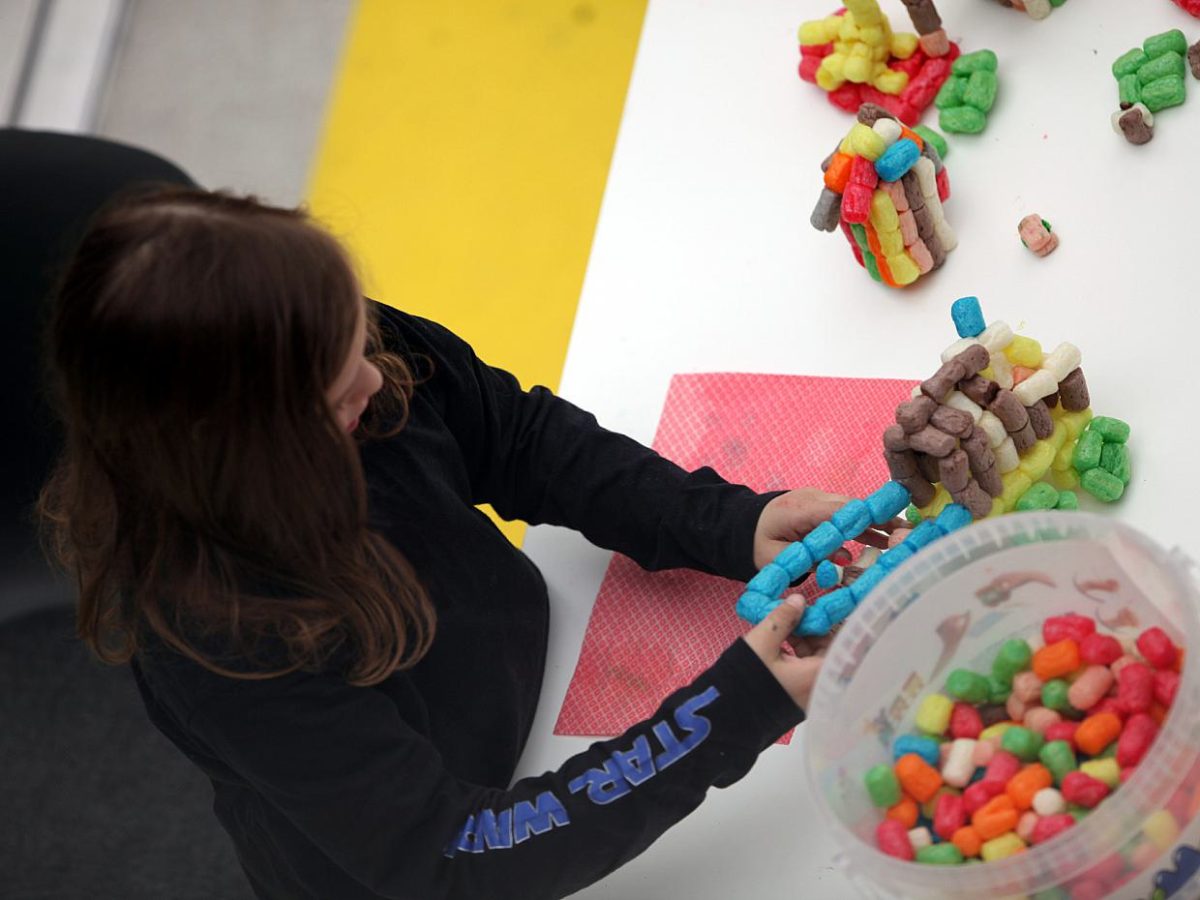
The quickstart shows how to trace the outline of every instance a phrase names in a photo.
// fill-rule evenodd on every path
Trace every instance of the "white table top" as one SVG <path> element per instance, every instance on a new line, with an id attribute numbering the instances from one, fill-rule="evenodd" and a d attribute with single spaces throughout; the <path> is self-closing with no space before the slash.
<path id="1" fill-rule="evenodd" d="M 1070 0 L 1041 23 L 989 0 L 941 0 L 948 31 L 968 51 L 988 47 L 999 55 L 1000 95 L 982 136 L 949 136 L 952 195 L 945 210 L 961 241 L 944 268 L 915 289 L 896 291 L 877 285 L 856 265 L 842 235 L 815 232 L 807 220 L 822 185 L 819 164 L 853 122 L 798 76 L 797 26 L 834 6 L 825 0 L 650 0 L 560 393 L 595 413 L 604 425 L 650 443 L 672 373 L 711 371 L 924 378 L 938 365 L 938 353 L 955 338 L 948 305 L 960 295 L 977 294 L 989 319 L 1000 318 L 1049 346 L 1068 339 L 1081 347 L 1095 409 L 1132 422 L 1135 478 L 1127 497 L 1111 511 L 1168 546 L 1179 544 L 1200 559 L 1196 513 L 1200 406 L 1186 391 L 1198 381 L 1196 334 L 1200 334 L 1200 82 L 1189 79 L 1190 101 L 1157 117 L 1154 141 L 1134 148 L 1111 130 L 1110 115 L 1117 107 L 1111 61 L 1149 35 L 1179 26 L 1192 42 L 1200 37 L 1200 23 L 1165 0 Z M 635 861 L 578 896 L 590 898 L 720 898 L 775 895 L 832 898 L 856 896 L 840 872 L 804 777 L 802 739 L 766 751 L 745 780 L 712 793 L 702 806 Z M 552 735 L 609 555 L 562 528 L 531 528 L 524 547 L 548 577 L 553 613 L 548 669 L 537 720 L 519 775 L 554 769 L 591 741 Z M 1048 218 L 1063 242 L 1056 254 L 1040 260 L 1021 246 L 1015 226 L 1030 211 Z M 896 28 L 910 30 L 900 0 L 882 0 Z"/>

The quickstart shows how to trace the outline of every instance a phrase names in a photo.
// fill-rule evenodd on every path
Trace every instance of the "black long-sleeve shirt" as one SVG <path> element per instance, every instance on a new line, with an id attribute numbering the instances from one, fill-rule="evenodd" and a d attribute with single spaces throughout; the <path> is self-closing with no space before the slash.
<path id="1" fill-rule="evenodd" d="M 438 632 L 431 650 L 419 664 L 372 687 L 351 687 L 334 673 L 302 673 L 257 681 L 226 679 L 156 645 L 134 659 L 134 673 L 153 722 L 213 780 L 215 809 L 258 896 L 272 900 L 386 898 L 554 898 L 573 893 L 631 859 L 699 804 L 710 786 L 728 786 L 746 773 L 760 751 L 804 716 L 745 643 L 739 639 L 693 683 L 669 696 L 651 718 L 569 759 L 556 771 L 510 783 L 535 712 L 545 659 L 548 617 L 547 589 L 535 566 L 474 505 L 489 501 L 503 517 L 575 527 L 598 545 L 625 553 L 647 568 L 691 567 L 743 580 L 751 575 L 754 526 L 768 496 L 726 483 L 708 468 L 688 473 L 626 437 L 601 429 L 593 417 L 541 388 L 523 392 L 513 376 L 480 362 L 466 343 L 431 322 L 377 306 L 386 346 L 411 359 L 427 358 L 433 373 L 414 390 L 409 422 L 396 437 L 363 444 L 372 524 L 410 559 L 437 609 Z"/>

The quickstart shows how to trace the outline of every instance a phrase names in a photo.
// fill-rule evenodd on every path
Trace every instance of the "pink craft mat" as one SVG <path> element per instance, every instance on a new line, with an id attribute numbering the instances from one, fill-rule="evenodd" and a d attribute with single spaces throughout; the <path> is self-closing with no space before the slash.
<path id="1" fill-rule="evenodd" d="M 763 491 L 812 486 L 861 498 L 888 478 L 881 450 L 881 431 L 894 421 L 894 407 L 908 397 L 916 381 L 722 373 L 674 375 L 653 445 L 659 453 L 689 470 L 709 465 L 727 479 Z M 649 573 L 618 553 L 610 563 L 593 608 L 578 662 L 554 731 L 564 735 L 611 736 L 650 716 L 668 693 L 696 678 L 747 627 L 733 612 L 743 584 L 687 570 Z M 664 627 L 664 623 L 683 621 L 686 627 Z"/>

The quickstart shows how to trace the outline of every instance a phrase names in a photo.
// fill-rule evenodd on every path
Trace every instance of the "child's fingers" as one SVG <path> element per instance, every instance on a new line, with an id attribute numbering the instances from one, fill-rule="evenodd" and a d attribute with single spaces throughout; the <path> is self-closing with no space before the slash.
<path id="1" fill-rule="evenodd" d="M 794 630 L 799 623 L 806 608 L 804 598 L 798 594 L 790 594 L 771 613 L 745 635 L 745 639 L 764 662 L 769 664 L 781 655 L 780 645 Z"/>

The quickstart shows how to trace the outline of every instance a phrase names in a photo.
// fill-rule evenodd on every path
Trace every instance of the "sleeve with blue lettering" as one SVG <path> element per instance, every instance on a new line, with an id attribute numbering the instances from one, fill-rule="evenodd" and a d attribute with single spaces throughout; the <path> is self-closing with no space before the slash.
<path id="1" fill-rule="evenodd" d="M 602 428 L 593 416 L 539 386 L 525 392 L 511 374 L 480 362 L 469 345 L 437 324 L 384 307 L 377 308 L 387 343 L 400 336 L 410 350 L 433 359 L 432 376 L 419 388 L 443 393 L 443 417 L 461 447 L 469 469 L 475 502 L 490 502 L 504 518 L 569 526 L 582 532 L 593 544 L 625 553 L 647 569 L 693 568 L 742 581 L 753 577 L 753 533 L 763 506 L 780 492 L 759 495 L 744 486 L 729 484 L 708 466 L 689 473 L 633 439 Z"/>
<path id="2" fill-rule="evenodd" d="M 506 790 L 482 788 L 460 781 L 447 771 L 432 745 L 399 716 L 394 705 L 378 691 L 350 686 L 332 677 L 298 673 L 269 681 L 244 682 L 230 695 L 202 706 L 189 721 L 194 734 L 264 801 L 271 815 L 281 815 L 336 866 L 379 896 L 405 900 L 453 898 L 531 900 L 564 897 L 597 880 L 645 850 L 663 832 L 698 806 L 709 788 L 729 786 L 746 774 L 760 751 L 804 716 L 745 643 L 738 639 L 697 681 L 671 695 L 650 719 L 567 760 L 559 770 L 519 781 Z M 284 861 L 302 871 L 306 859 Z"/>

